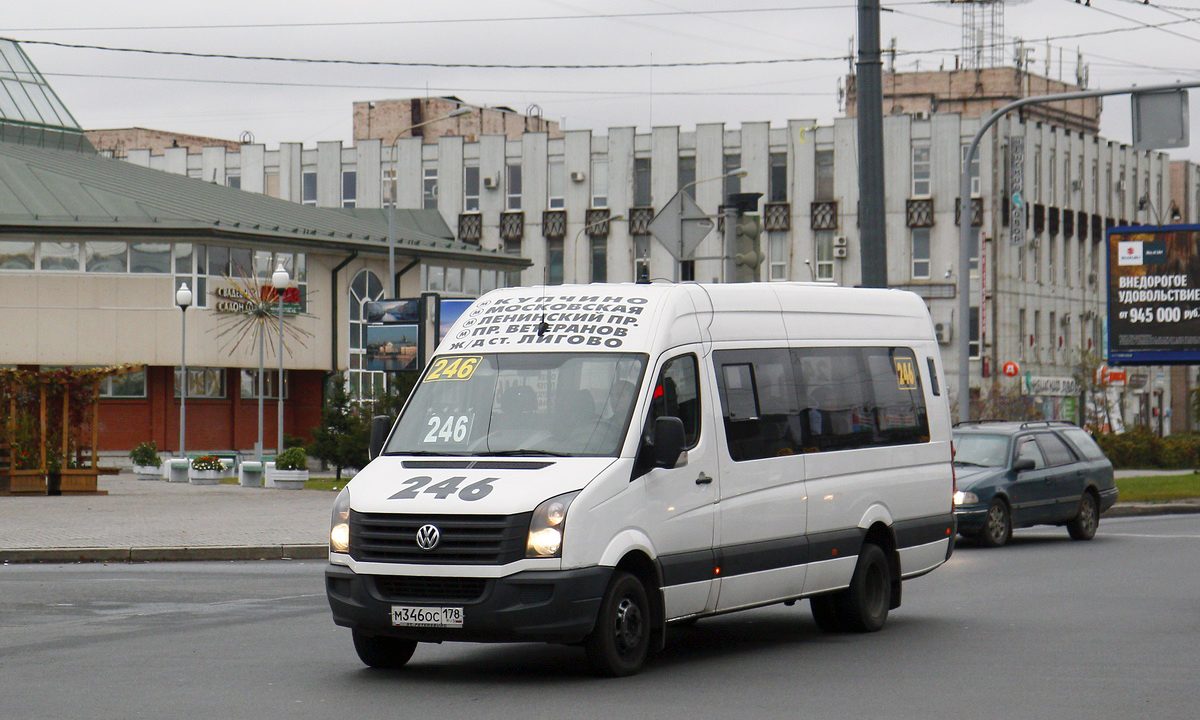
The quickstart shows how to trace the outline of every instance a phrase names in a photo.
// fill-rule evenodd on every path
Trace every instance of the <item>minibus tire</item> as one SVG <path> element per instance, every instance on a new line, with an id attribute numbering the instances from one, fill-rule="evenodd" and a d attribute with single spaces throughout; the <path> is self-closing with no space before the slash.
<path id="1" fill-rule="evenodd" d="M 850 585 L 839 602 L 843 624 L 846 630 L 857 632 L 874 632 L 882 629 L 886 621 L 891 603 L 892 577 L 887 556 L 880 547 L 872 543 L 863 543 Z"/>
<path id="2" fill-rule="evenodd" d="M 648 653 L 650 642 L 652 615 L 645 588 L 638 578 L 628 572 L 616 571 L 609 583 L 602 600 L 595 628 L 585 641 L 586 654 L 593 669 L 597 674 L 605 676 L 626 676 L 639 672 Z"/>
<path id="3" fill-rule="evenodd" d="M 405 666 L 415 652 L 417 642 L 393 637 L 367 635 L 356 629 L 352 631 L 354 647 L 361 661 L 369 667 L 381 669 L 397 669 Z"/>
<path id="4" fill-rule="evenodd" d="M 839 605 L 846 591 L 836 593 L 814 596 L 809 599 L 811 612 L 816 624 L 821 631 L 828 633 L 838 633 L 846 631 Z"/>

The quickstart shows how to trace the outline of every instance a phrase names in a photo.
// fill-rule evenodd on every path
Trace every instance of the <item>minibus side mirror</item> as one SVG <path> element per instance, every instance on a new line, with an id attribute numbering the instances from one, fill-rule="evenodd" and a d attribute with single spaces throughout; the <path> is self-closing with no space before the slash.
<path id="1" fill-rule="evenodd" d="M 653 434 L 653 447 L 655 466 L 663 468 L 672 468 L 676 467 L 680 457 L 684 453 L 685 441 L 685 432 L 683 423 L 678 417 L 660 417 L 655 419 Z"/>
<path id="2" fill-rule="evenodd" d="M 369 459 L 373 459 L 380 455 L 392 424 L 392 419 L 387 416 L 376 416 L 372 418 L 369 451 Z"/>
<path id="3" fill-rule="evenodd" d="M 1013 465 L 1013 471 L 1018 472 L 1034 469 L 1036 464 L 1033 458 L 1024 457 L 1015 461 Z"/>

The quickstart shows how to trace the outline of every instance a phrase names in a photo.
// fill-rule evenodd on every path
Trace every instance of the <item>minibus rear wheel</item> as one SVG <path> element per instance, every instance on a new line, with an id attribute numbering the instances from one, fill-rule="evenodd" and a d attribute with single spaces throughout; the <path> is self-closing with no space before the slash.
<path id="1" fill-rule="evenodd" d="M 395 669 L 403 667 L 411 659 L 417 645 L 416 641 L 400 639 L 391 637 L 367 635 L 356 629 L 352 631 L 354 646 L 361 661 L 369 667 L 381 669 Z"/>
<path id="2" fill-rule="evenodd" d="M 892 577 L 888 557 L 879 546 L 869 542 L 862 545 L 850 586 L 844 590 L 810 598 L 811 611 L 818 627 L 825 632 L 873 632 L 882 629 L 886 621 L 892 602 Z"/>
<path id="3" fill-rule="evenodd" d="M 623 676 L 635 674 L 641 669 L 649 649 L 652 617 L 646 591 L 641 581 L 632 574 L 616 570 L 603 596 L 595 628 L 585 641 L 585 648 L 589 662 L 598 674 L 608 676 Z"/>

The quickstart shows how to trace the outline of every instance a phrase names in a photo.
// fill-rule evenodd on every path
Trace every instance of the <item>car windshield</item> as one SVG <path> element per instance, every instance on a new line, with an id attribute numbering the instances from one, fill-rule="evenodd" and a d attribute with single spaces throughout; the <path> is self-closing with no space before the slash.
<path id="1" fill-rule="evenodd" d="M 955 452 L 954 459 L 956 463 L 988 467 L 998 467 L 1007 465 L 1007 452 L 1009 437 L 1004 435 L 994 435 L 971 433 L 955 433 L 954 438 L 954 444 Z"/>
<path id="2" fill-rule="evenodd" d="M 383 453 L 387 454 L 450 455 L 615 456 L 619 453 L 647 360 L 645 355 L 629 353 L 506 353 L 502 354 L 438 356 L 417 385 Z"/>

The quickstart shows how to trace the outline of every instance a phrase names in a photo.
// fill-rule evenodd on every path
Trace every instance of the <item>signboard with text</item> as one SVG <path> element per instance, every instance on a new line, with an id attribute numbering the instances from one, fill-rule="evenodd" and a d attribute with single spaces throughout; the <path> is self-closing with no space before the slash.
<path id="1" fill-rule="evenodd" d="M 1178 225 L 1157 227 L 1119 227 L 1108 230 L 1108 362 L 1113 365 L 1200 364 L 1200 225 Z"/>

